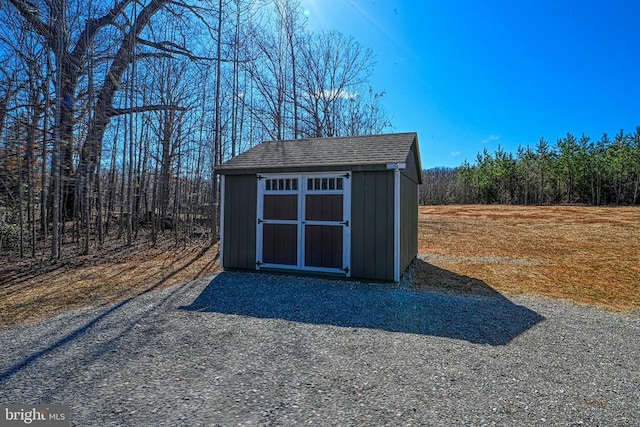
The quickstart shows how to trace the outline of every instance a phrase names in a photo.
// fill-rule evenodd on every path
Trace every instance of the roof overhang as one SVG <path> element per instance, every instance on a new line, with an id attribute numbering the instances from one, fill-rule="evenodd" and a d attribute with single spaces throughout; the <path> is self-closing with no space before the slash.
<path id="1" fill-rule="evenodd" d="M 387 169 L 393 169 L 393 170 L 397 169 L 401 170 L 402 169 L 406 169 L 407 166 L 406 163 L 388 163 L 386 166 Z"/>
<path id="2" fill-rule="evenodd" d="M 341 165 L 296 165 L 284 167 L 279 166 L 277 167 L 254 167 L 250 168 L 232 167 L 214 168 L 214 173 L 221 175 L 250 175 L 264 173 L 295 173 L 318 172 L 347 171 L 357 172 L 364 171 L 384 171 L 389 170 L 386 164 L 345 164 Z M 392 169 L 395 169 L 395 162 Z M 403 162 L 401 164 L 406 166 Z"/>

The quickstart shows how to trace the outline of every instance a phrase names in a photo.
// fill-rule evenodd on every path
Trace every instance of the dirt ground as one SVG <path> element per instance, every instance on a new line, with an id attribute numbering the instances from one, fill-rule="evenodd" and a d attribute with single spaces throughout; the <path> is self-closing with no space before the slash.
<path id="1" fill-rule="evenodd" d="M 420 289 L 487 294 L 494 293 L 536 295 L 567 299 L 584 304 L 602 306 L 621 311 L 637 310 L 640 306 L 640 208 L 587 207 L 468 206 L 447 206 L 419 207 L 419 259 L 413 271 L 414 288 Z M 90 256 L 69 256 L 55 263 L 45 260 L 27 260 L 7 263 L 0 268 L 0 328 L 50 317 L 63 311 L 88 305 L 100 306 L 162 288 L 196 279 L 218 271 L 218 246 L 198 243 L 187 246 L 176 246 L 170 239 L 153 247 L 143 244 L 127 248 L 114 247 L 97 250 Z"/>
<path id="2" fill-rule="evenodd" d="M 191 281 L 219 270 L 218 244 L 195 243 L 189 246 L 177 245 L 172 239 L 160 240 L 153 248 L 144 242 L 128 248 L 113 244 L 110 248 L 96 249 L 92 255 L 76 256 L 69 254 L 63 259 L 56 262 L 28 259 L 0 267 L 0 329 L 49 317 L 67 310 L 87 306 L 101 306 L 136 296 L 153 290 Z"/>

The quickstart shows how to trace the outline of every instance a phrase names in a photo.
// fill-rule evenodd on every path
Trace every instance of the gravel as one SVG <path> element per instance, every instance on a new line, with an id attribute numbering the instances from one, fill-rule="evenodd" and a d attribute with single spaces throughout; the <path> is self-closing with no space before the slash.
<path id="1" fill-rule="evenodd" d="M 0 404 L 70 404 L 73 425 L 421 425 L 640 425 L 640 318 L 543 298 L 504 296 L 470 296 L 417 292 L 403 286 L 255 273 L 225 272 L 213 277 L 153 292 L 107 307 L 77 310 L 40 323 L 1 331 Z"/>

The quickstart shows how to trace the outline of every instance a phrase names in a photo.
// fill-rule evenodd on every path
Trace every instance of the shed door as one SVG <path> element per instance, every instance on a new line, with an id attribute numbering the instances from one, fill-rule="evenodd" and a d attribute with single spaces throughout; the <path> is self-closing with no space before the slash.
<path id="1" fill-rule="evenodd" d="M 348 230 L 348 220 L 345 215 L 345 199 L 344 188 L 346 177 L 340 176 L 306 176 L 305 183 L 303 231 L 304 247 L 304 267 L 308 268 L 329 269 L 345 269 L 344 251 L 345 235 Z"/>
<path id="2" fill-rule="evenodd" d="M 262 192 L 257 191 L 262 200 L 258 204 L 258 239 L 261 258 L 258 265 L 263 264 L 269 264 L 287 266 L 297 266 L 299 262 L 298 252 L 299 234 L 299 177 L 276 177 L 274 178 L 266 178 L 258 187 L 264 187 Z"/>
<path id="3" fill-rule="evenodd" d="M 314 271 L 332 272 L 349 274 L 350 236 L 350 173 L 332 173 L 328 174 L 277 175 L 261 176 L 258 182 L 257 268 L 287 268 Z"/>

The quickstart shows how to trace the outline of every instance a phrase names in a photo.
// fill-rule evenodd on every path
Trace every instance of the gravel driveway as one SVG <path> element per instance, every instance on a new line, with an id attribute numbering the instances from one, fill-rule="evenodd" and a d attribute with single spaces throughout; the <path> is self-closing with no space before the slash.
<path id="1" fill-rule="evenodd" d="M 226 272 L 212 278 L 153 292 L 107 307 L 79 310 L 33 325 L 1 331 L 0 404 L 71 404 L 72 425 L 426 425 L 640 425 L 640 319 L 548 299 L 494 295 L 475 297 L 415 292 L 402 287 L 279 275 Z"/>

